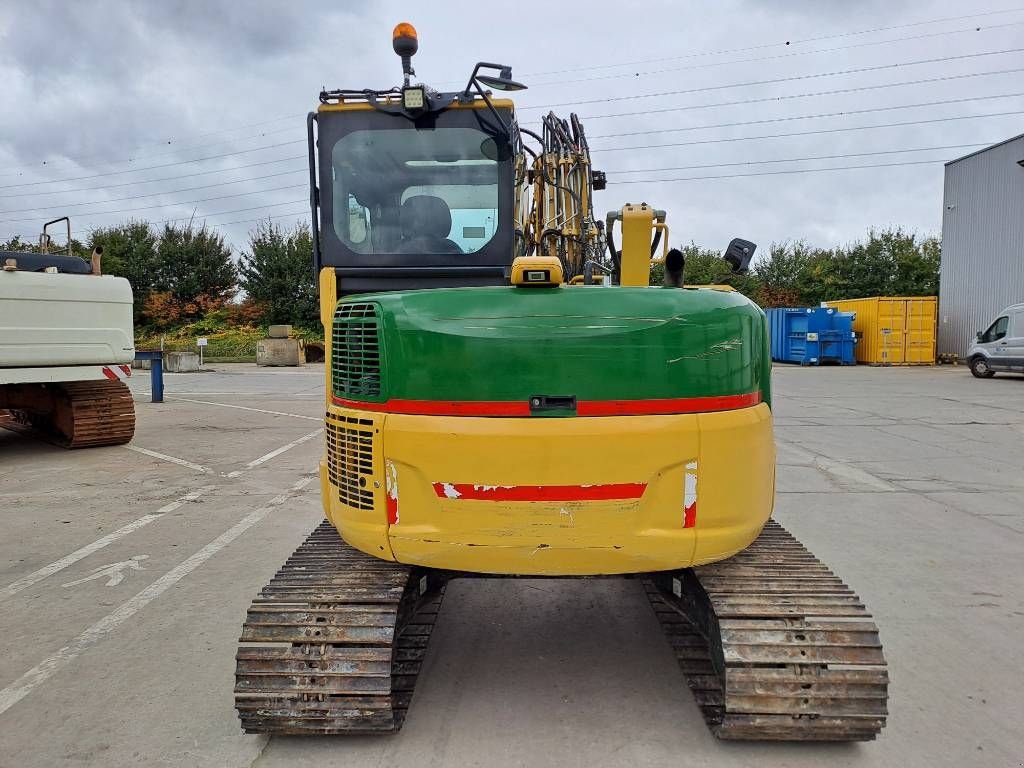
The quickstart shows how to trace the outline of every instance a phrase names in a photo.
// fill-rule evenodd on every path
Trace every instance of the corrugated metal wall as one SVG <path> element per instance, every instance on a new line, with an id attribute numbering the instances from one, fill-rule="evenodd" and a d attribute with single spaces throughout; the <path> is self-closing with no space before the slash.
<path id="1" fill-rule="evenodd" d="M 1004 307 L 1024 300 L 1024 168 L 1018 162 L 1024 159 L 1024 135 L 946 165 L 945 170 L 941 273 L 938 326 L 938 352 L 965 355 L 977 331 L 984 330 Z"/>

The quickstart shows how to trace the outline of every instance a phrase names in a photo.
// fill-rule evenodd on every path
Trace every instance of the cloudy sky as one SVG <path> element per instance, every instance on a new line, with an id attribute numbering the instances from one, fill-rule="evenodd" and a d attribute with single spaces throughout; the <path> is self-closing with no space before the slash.
<path id="1" fill-rule="evenodd" d="M 69 213 L 77 233 L 134 217 L 157 222 L 194 215 L 220 228 L 234 245 L 242 248 L 255 219 L 271 216 L 285 225 L 306 217 L 305 120 L 321 87 L 384 88 L 400 81 L 400 65 L 390 46 L 391 27 L 404 19 L 416 24 L 421 42 L 415 64 L 420 80 L 439 88 L 456 88 L 478 59 L 508 63 L 529 88 L 516 99 L 522 125 L 532 127 L 547 108 L 583 116 L 596 166 L 607 171 L 610 186 L 596 200 L 599 215 L 628 201 L 645 201 L 668 210 L 674 241 L 720 248 L 734 235 L 761 243 L 797 239 L 828 246 L 862 237 L 868 228 L 895 225 L 923 234 L 939 233 L 941 219 L 943 162 L 1024 131 L 1024 5 L 985 0 L 973 11 L 961 1 L 729 0 L 712 4 L 649 0 L 635 13 L 619 2 L 559 3 L 524 0 L 508 4 L 171 0 L 159 2 L 0 0 L 0 241 L 15 233 L 34 238 L 42 221 Z"/>

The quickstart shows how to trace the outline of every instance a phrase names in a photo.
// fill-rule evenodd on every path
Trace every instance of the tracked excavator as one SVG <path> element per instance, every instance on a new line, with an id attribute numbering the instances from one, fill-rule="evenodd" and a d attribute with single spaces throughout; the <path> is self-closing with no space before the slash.
<path id="1" fill-rule="evenodd" d="M 307 123 L 314 246 L 327 353 L 326 450 L 319 471 L 325 520 L 285 563 L 248 609 L 237 654 L 235 701 L 245 731 L 272 734 L 394 733 L 403 725 L 449 579 L 488 576 L 568 577 L 629 576 L 643 587 L 710 729 L 725 740 L 872 740 L 885 725 L 888 677 L 877 629 L 859 596 L 772 519 L 775 468 L 768 336 L 763 311 L 738 292 L 684 286 L 682 253 L 668 248 L 667 216 L 647 204 L 627 204 L 601 221 L 593 213 L 593 191 L 603 188 L 579 120 L 548 114 L 537 132 L 518 125 L 513 104 L 493 92 L 522 90 L 508 66 L 479 62 L 462 91 L 441 92 L 411 81 L 418 38 L 410 24 L 396 27 L 392 46 L 403 62 L 403 86 L 385 90 L 325 90 Z M 747 268 L 755 245 L 736 238 L 724 254 L 737 271 Z M 649 286 L 652 262 L 664 263 L 665 286 Z"/>
<path id="2" fill-rule="evenodd" d="M 71 223 L 66 216 L 45 224 L 37 252 L 0 251 L 0 427 L 16 431 L 30 431 L 68 449 L 125 444 L 133 438 L 135 423 L 134 402 L 125 381 L 131 374 L 134 344 L 131 284 L 123 278 L 101 274 L 102 249 L 96 248 L 88 262 L 71 252 Z M 49 230 L 62 223 L 66 225 L 67 245 L 64 253 L 55 252 L 54 239 Z"/>

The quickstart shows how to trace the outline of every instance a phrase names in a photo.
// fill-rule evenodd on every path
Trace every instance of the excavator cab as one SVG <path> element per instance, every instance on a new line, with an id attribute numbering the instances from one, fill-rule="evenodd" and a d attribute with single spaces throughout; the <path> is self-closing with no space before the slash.
<path id="1" fill-rule="evenodd" d="M 521 88 L 507 67 L 479 63 L 463 91 L 440 93 L 424 85 L 411 85 L 410 48 L 415 53 L 415 32 L 410 25 L 398 25 L 394 40 L 395 50 L 403 56 L 405 87 L 386 90 L 337 90 L 321 92 L 319 110 L 308 117 L 313 219 L 317 226 L 315 268 L 333 267 L 345 293 L 420 287 L 442 287 L 501 284 L 506 281 L 513 254 L 514 228 L 514 115 L 511 101 L 493 99 L 482 86 Z M 499 69 L 498 77 L 479 74 L 487 69 Z"/>

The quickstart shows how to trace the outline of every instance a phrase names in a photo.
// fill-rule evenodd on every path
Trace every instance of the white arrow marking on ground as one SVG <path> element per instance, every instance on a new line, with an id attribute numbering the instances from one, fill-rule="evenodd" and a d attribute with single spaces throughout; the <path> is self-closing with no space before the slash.
<path id="1" fill-rule="evenodd" d="M 148 559 L 148 555 L 136 555 L 127 560 L 111 564 L 94 569 L 90 575 L 62 585 L 65 588 L 71 587 L 91 581 L 107 578 L 106 587 L 116 586 L 124 580 L 126 570 L 135 570 L 139 571 L 146 570 L 139 562 Z"/>

